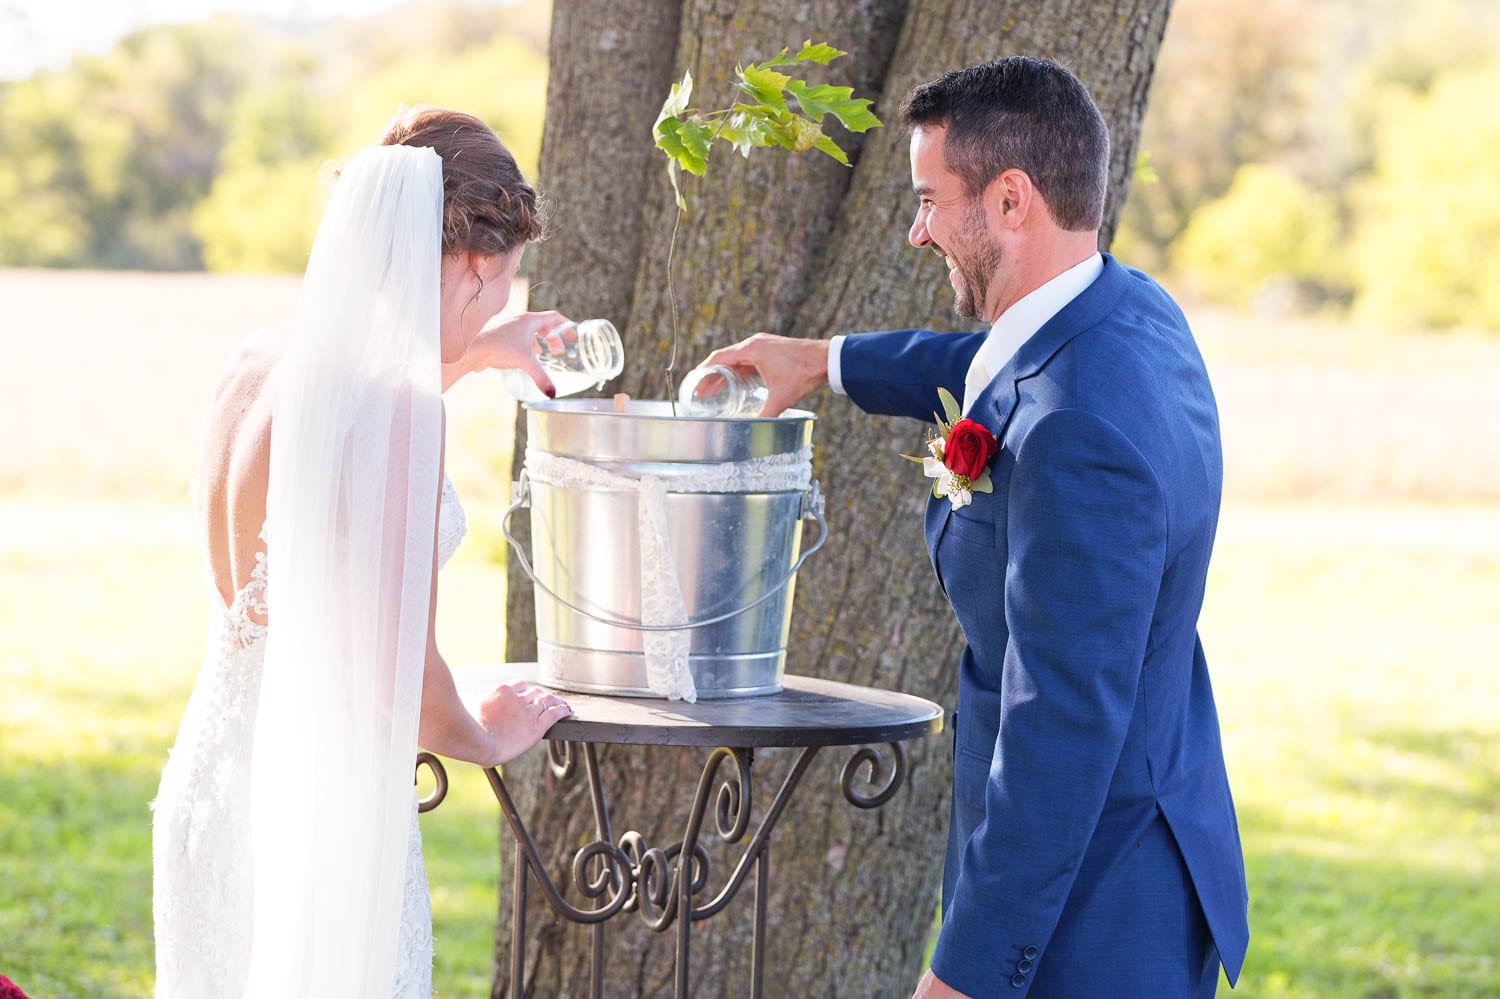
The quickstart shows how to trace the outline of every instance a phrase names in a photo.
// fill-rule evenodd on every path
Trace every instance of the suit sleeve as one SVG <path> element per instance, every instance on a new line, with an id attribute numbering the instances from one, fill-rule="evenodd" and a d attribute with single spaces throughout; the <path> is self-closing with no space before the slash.
<path id="1" fill-rule="evenodd" d="M 1008 556 L 1002 600 L 1007 639 L 1000 693 L 1000 723 L 984 789 L 985 817 L 965 846 L 953 894 L 932 959 L 932 969 L 943 982 L 972 996 L 1025 996 L 1033 976 L 1015 974 L 1020 953 L 1032 966 L 1045 959 L 1046 948 L 1095 830 L 1132 716 L 1165 559 L 1167 528 L 1164 502 L 1156 477 L 1143 456 L 1114 425 L 1080 410 L 1057 410 L 1040 419 L 1017 448 L 1007 507 Z M 961 753 L 954 766 L 984 762 Z"/>
<path id="2" fill-rule="evenodd" d="M 857 334 L 846 337 L 841 346 L 841 378 L 847 396 L 864 411 L 877 414 L 905 416 L 929 422 L 942 410 L 936 388 L 945 387 L 961 400 L 968 366 L 988 332 L 966 333 L 936 333 L 929 331 L 907 330 L 890 332 Z"/>

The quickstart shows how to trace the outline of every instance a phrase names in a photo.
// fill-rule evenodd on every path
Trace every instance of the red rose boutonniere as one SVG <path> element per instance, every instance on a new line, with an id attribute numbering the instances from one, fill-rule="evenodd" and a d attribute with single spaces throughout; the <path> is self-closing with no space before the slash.
<path id="1" fill-rule="evenodd" d="M 955 398 L 946 389 L 938 388 L 946 419 L 934 415 L 942 434 L 929 435 L 927 445 L 930 457 L 901 456 L 923 465 L 924 473 L 934 479 L 933 492 L 934 497 L 947 497 L 956 509 L 970 504 L 974 492 L 988 493 L 994 491 L 988 467 L 1000 447 L 994 434 L 975 421 L 960 417 L 960 408 Z"/>

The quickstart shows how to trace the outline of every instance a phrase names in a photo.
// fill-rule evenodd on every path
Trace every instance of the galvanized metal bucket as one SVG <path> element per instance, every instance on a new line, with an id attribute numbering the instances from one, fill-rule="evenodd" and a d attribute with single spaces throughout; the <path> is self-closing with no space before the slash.
<path id="1" fill-rule="evenodd" d="M 631 400 L 620 414 L 609 399 L 570 399 L 526 404 L 529 457 L 501 526 L 524 572 L 534 582 L 540 680 L 561 689 L 629 696 L 656 696 L 648 686 L 646 636 L 654 631 L 688 635 L 688 664 L 699 698 L 724 698 L 773 693 L 781 689 L 796 571 L 827 539 L 817 484 L 807 479 L 801 488 L 702 491 L 705 472 L 790 459 L 810 448 L 814 414 L 794 409 L 775 419 L 674 418 L 667 402 Z M 665 529 L 687 618 L 664 625 L 643 620 L 641 524 L 643 493 L 630 483 L 650 478 L 663 496 Z M 511 533 L 510 517 L 529 505 L 534 563 Z M 572 470 L 589 472 L 563 484 L 540 470 L 557 467 L 556 457 Z M 801 551 L 802 519 L 815 519 L 821 532 L 809 549 Z"/>

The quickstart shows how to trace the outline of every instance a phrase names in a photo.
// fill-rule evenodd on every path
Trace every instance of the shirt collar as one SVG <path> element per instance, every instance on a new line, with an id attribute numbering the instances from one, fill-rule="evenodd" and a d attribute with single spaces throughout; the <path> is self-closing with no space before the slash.
<path id="1" fill-rule="evenodd" d="M 1014 303 L 996 319 L 984 341 L 972 360 L 966 378 L 964 408 L 966 413 L 979 391 L 1006 365 L 1021 345 L 1097 279 L 1103 269 L 1102 255 L 1096 252 L 1079 263 L 1055 276 Z"/>

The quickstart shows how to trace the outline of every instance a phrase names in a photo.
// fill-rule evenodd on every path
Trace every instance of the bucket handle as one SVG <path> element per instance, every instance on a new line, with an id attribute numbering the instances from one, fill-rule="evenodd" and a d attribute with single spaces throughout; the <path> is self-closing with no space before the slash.
<path id="1" fill-rule="evenodd" d="M 803 551 L 786 576 L 771 589 L 747 605 L 710 618 L 678 624 L 654 625 L 602 616 L 573 604 L 549 588 L 537 578 L 520 543 L 511 533 L 510 521 L 515 512 L 531 503 L 530 482 L 527 471 L 523 469 L 518 480 L 513 486 L 513 503 L 502 513 L 501 528 L 525 575 L 537 589 L 562 606 L 598 623 L 643 632 L 667 632 L 701 628 L 724 622 L 752 610 L 781 592 L 792 580 L 805 561 L 822 547 L 828 537 L 828 529 L 824 515 L 824 501 L 817 482 L 813 482 L 809 491 L 804 493 L 800 516 L 803 520 L 810 515 L 819 525 L 820 533 L 815 542 Z"/>

